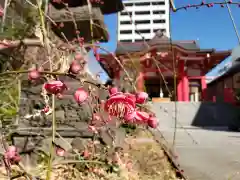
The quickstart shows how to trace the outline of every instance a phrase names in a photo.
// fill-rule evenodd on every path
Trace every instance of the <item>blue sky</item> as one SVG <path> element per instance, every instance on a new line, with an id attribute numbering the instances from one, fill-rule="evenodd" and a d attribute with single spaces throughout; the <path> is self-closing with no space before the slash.
<path id="1" fill-rule="evenodd" d="M 173 40 L 197 40 L 201 48 L 214 48 L 218 50 L 225 50 L 234 48 L 238 45 L 238 41 L 230 18 L 228 12 L 227 7 L 223 8 L 216 4 L 213 8 L 202 7 L 198 9 L 192 8 L 185 10 L 181 10 L 171 14 L 171 32 Z M 117 22 L 117 18 L 116 14 L 105 16 L 105 22 L 110 34 L 110 42 L 101 44 L 101 45 L 113 52 L 116 47 Z M 231 9 L 236 23 L 239 31 L 240 23 L 240 15 L 239 17 L 240 7 L 231 5 Z M 89 65 L 91 72 L 95 73 L 100 71 L 101 68 L 91 54 Z M 176 8 L 188 4 L 202 2 L 199 0 L 175 0 Z M 216 75 L 217 70 L 221 68 L 226 62 L 232 60 L 229 57 L 226 61 L 212 71 L 209 75 L 214 76 Z M 104 80 L 108 77 L 102 73 L 102 79 Z M 205 0 L 205 2 L 211 2 L 211 0 Z M 240 2 L 235 0 L 234 2 Z"/>

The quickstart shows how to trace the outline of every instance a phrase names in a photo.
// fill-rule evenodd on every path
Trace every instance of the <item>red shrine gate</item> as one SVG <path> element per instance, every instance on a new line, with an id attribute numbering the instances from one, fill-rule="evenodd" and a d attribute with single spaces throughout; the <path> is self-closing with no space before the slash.
<path id="1" fill-rule="evenodd" d="M 177 89 L 177 101 L 203 101 L 205 98 L 205 92 L 207 87 L 205 74 L 231 54 L 231 51 L 216 51 L 213 49 L 200 49 L 195 41 L 174 41 L 170 47 L 170 41 L 166 36 L 160 37 L 155 36 L 154 38 L 146 43 L 142 42 L 134 43 L 118 43 L 115 54 L 120 60 L 123 65 L 138 61 L 140 66 L 136 82 L 136 84 L 138 91 L 147 91 L 152 98 L 168 98 L 174 101 L 174 70 L 176 73 Z M 112 79 L 118 82 L 122 70 L 112 55 L 101 54 L 100 56 L 99 63 Z M 134 70 L 134 66 L 132 66 L 132 69 L 127 70 L 130 71 Z"/>

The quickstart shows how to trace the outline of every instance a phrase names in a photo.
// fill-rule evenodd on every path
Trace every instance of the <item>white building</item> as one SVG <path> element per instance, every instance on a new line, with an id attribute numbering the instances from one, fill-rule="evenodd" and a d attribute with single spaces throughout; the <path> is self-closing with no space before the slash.
<path id="1" fill-rule="evenodd" d="M 118 29 L 117 27 L 118 35 L 118 41 L 125 42 L 133 42 L 142 41 L 142 37 L 138 34 L 141 34 L 146 40 L 153 39 L 154 33 L 158 30 L 162 30 L 167 37 L 169 37 L 169 0 L 125 0 L 123 2 L 125 6 L 125 10 L 118 13 Z M 132 19 L 135 24 L 131 22 L 131 18 L 129 17 L 129 13 L 132 17 Z"/>

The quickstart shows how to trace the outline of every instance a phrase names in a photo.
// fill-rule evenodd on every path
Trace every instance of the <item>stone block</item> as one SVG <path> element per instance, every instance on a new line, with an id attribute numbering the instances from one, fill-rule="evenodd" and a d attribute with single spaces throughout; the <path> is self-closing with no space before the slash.
<path id="1" fill-rule="evenodd" d="M 85 139 L 77 137 L 78 138 L 74 138 L 71 144 L 73 149 L 78 150 L 76 151 L 80 152 L 84 151 L 86 147 L 88 142 L 87 139 Z"/>

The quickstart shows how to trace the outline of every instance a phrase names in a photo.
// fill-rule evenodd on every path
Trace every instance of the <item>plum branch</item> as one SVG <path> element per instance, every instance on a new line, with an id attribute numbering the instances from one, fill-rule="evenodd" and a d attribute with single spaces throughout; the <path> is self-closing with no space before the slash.
<path id="1" fill-rule="evenodd" d="M 194 8 L 199 9 L 201 7 L 206 7 L 210 8 L 215 6 L 218 5 L 223 8 L 227 5 L 225 4 L 234 5 L 240 8 L 240 2 L 234 2 L 231 0 L 229 0 L 225 2 L 208 2 L 208 3 L 204 1 L 200 2 L 202 3 L 194 4 L 190 4 L 176 8 L 172 5 L 172 11 L 175 12 L 176 12 L 180 10 L 187 10 L 191 8 Z"/>

